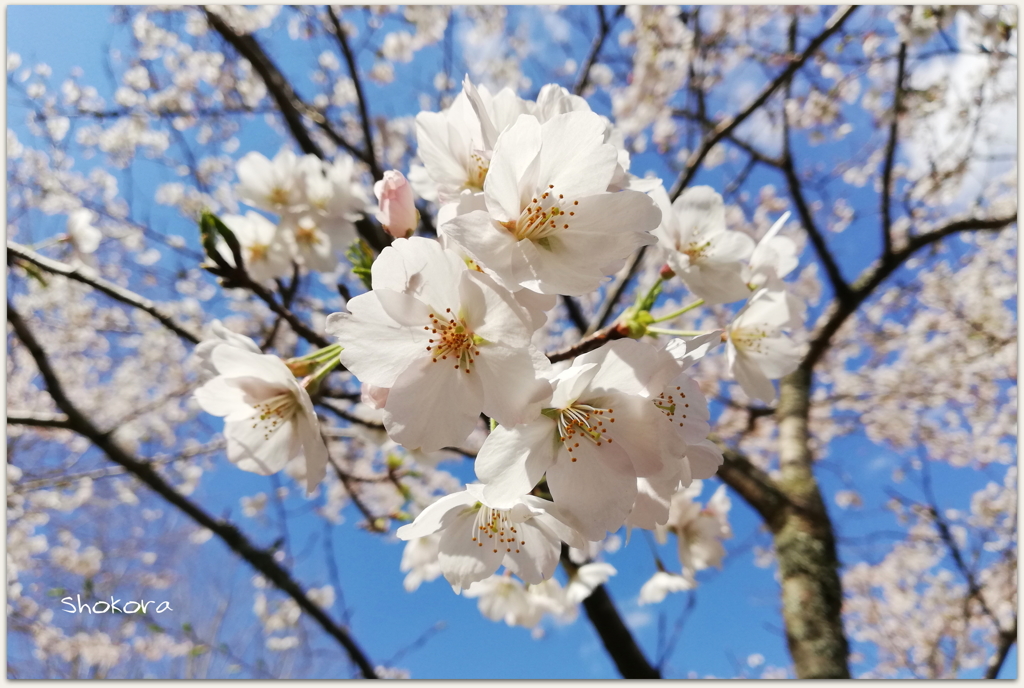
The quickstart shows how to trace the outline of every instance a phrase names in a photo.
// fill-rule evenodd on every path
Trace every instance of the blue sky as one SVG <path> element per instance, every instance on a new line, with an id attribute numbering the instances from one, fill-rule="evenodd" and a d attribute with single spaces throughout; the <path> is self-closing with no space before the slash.
<path id="1" fill-rule="evenodd" d="M 477 613 L 475 601 L 456 597 L 442 579 L 405 593 L 399 568 L 402 544 L 355 529 L 358 514 L 346 511 L 347 523 L 333 530 L 331 536 L 354 635 L 377 663 L 386 661 L 441 621 L 445 625 L 422 646 L 394 662 L 419 678 L 611 678 L 618 675 L 585 617 L 568 627 L 545 621 L 545 637 L 533 640 L 528 630 L 492 623 Z M 729 543 L 725 570 L 700 573 L 695 605 L 664 671 L 667 677 L 732 676 L 747 670 L 746 657 L 759 652 L 769 665 L 789 666 L 773 570 L 753 566 L 753 545 L 767 546 L 770 541 L 757 515 L 735 496 L 730 519 L 736 536 Z M 24 66 L 44 61 L 53 69 L 52 85 L 56 87 L 75 65 L 85 70 L 81 82 L 94 84 L 106 98 L 114 90 L 106 74 L 105 45 L 126 48 L 127 28 L 110 23 L 111 8 L 86 6 L 42 7 L 14 6 L 7 8 L 8 49 L 21 55 Z M 237 586 L 242 598 L 228 619 L 228 632 L 243 633 L 256 622 L 247 602 L 250 572 L 214 540 L 183 552 L 182 570 L 189 574 L 167 592 L 179 601 L 182 617 L 166 622 L 202 624 L 207 604 L 215 604 L 220 590 Z M 648 538 L 638 531 L 621 552 L 609 559 L 620 571 L 608 587 L 648 656 L 653 658 L 659 645 L 659 616 L 670 630 L 687 605 L 687 594 L 672 595 L 661 605 L 638 608 L 635 599 L 641 585 L 655 571 Z M 858 436 L 836 440 L 829 446 L 829 469 L 817 473 L 826 494 L 832 494 L 848 480 L 860 486 L 885 482 L 903 458 Z M 239 497 L 273 489 L 268 478 L 242 473 L 223 462 L 206 476 L 194 497 L 215 514 L 227 510 L 255 541 L 268 546 L 280 532 L 275 520 L 263 525 L 240 515 Z M 880 240 L 872 230 L 878 200 L 868 187 L 846 198 L 865 217 L 844 233 L 828 237 L 848 278 L 855 276 L 878 251 Z M 152 216 L 154 228 L 184 236 L 196 247 L 194 228 L 180 216 L 151 202 L 157 184 L 175 179 L 171 171 L 143 160 L 135 170 L 132 188 L 141 217 Z M 879 497 L 859 511 L 846 513 L 830 505 L 845 560 L 858 560 L 866 555 L 860 546 L 851 550 L 841 543 L 894 525 L 880 509 L 886 497 L 880 490 L 862 489 L 862 494 Z M 292 552 L 322 548 L 324 534 L 321 520 L 301 516 L 309 507 L 295 489 L 285 501 Z M 936 489 L 943 506 L 964 508 L 971 494 L 989 480 L 979 473 L 936 466 Z M 304 82 L 298 70 L 310 65 L 324 46 L 298 51 L 283 31 L 266 42 L 285 70 Z M 420 109 L 396 88 L 371 85 L 367 89 L 376 115 L 409 115 Z M 238 157 L 253 149 L 273 156 L 281 142 L 258 118 L 242 132 Z M 331 581 L 321 556 L 307 556 L 294 570 L 306 586 L 321 586 Z M 32 145 L 18 97 L 8 97 L 8 124 L 25 144 Z M 415 63 L 397 68 L 398 81 L 429 82 L 434 68 Z M 696 182 L 723 188 L 735 167 L 727 165 L 698 175 Z M 63 231 L 64 217 L 33 216 L 40 237 Z M 745 188 L 771 183 L 782 191 L 782 180 L 758 169 Z M 590 41 L 578 38 L 563 49 L 580 60 Z M 636 156 L 632 171 L 640 173 L 657 162 L 653 155 Z M 466 481 L 472 479 L 472 466 L 455 464 L 450 469 Z M 670 568 L 677 565 L 672 543 L 659 551 Z M 168 508 L 161 528 L 186 522 Z M 885 553 L 877 544 L 865 557 L 873 562 Z M 797 142 L 797 157 L 810 151 L 806 142 Z M 845 144 L 851 151 L 857 148 L 859 132 Z M 1013 673 L 1016 649 L 1002 675 Z M 594 107 L 607 109 L 607 98 L 597 97 Z M 718 484 L 706 481 L 705 500 Z M 858 131 L 870 136 L 870 126 L 858 126 Z M 172 268 L 169 256 L 157 266 Z M 711 102 L 711 112 L 728 104 Z M 438 50 L 425 52 L 439 61 Z M 322 639 L 315 645 L 330 648 Z M 120 516 L 130 518 L 129 507 Z"/>

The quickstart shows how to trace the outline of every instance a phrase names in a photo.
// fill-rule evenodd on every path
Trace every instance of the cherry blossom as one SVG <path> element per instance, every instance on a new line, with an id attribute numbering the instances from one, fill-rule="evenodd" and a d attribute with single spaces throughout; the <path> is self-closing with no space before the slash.
<path id="1" fill-rule="evenodd" d="M 308 394 L 284 364 L 276 356 L 257 354 L 230 344 L 222 344 L 213 349 L 209 358 L 219 375 L 196 390 L 195 397 L 205 412 L 224 418 L 228 458 L 241 469 L 265 475 L 278 472 L 293 458 L 303 457 L 305 461 L 307 490 L 311 492 L 324 477 L 328 460 L 326 448 L 320 434 L 320 425 Z"/>
<path id="2" fill-rule="evenodd" d="M 685 190 L 671 205 L 663 187 L 656 188 L 651 194 L 662 210 L 662 222 L 655 232 L 661 249 L 667 263 L 693 293 L 709 305 L 737 301 L 747 298 L 749 291 L 744 275 L 744 262 L 754 250 L 754 242 L 748 235 L 726 229 L 724 205 L 721 196 L 710 187 L 700 186 Z"/>
<path id="3" fill-rule="evenodd" d="M 777 397 L 771 380 L 780 378 L 796 369 L 804 353 L 805 347 L 794 341 L 787 332 L 799 321 L 801 314 L 794 311 L 793 299 L 784 291 L 765 287 L 757 292 L 738 314 L 728 328 L 727 351 L 730 370 L 749 396 L 770 403 Z"/>
<path id="4" fill-rule="evenodd" d="M 382 179 L 374 185 L 374 191 L 378 199 L 380 206 L 376 216 L 385 230 L 391 235 L 397 238 L 408 238 L 414 232 L 419 220 L 419 214 L 415 207 L 412 188 L 401 172 L 393 171 L 386 171 Z"/>
<path id="5" fill-rule="evenodd" d="M 538 418 L 518 426 L 495 428 L 482 446 L 474 466 L 489 502 L 501 506 L 532 489 L 545 474 L 553 500 L 572 518 L 575 526 L 590 540 L 599 540 L 625 523 L 637 499 L 637 477 L 664 480 L 672 490 L 682 481 L 690 482 L 691 472 L 684 437 L 703 439 L 707 432 L 706 403 L 693 381 L 679 379 L 681 368 L 670 353 L 640 342 L 622 339 L 576 358 L 572 365 L 551 379 L 552 392 Z"/>
<path id="6" fill-rule="evenodd" d="M 545 383 L 537 379 L 538 359 L 529 343 L 532 332 L 527 313 L 484 274 L 470 269 L 458 255 L 425 238 L 398 239 L 373 263 L 373 291 L 350 300 L 347 312 L 329 316 L 326 329 L 343 345 L 342 363 L 366 384 L 389 389 L 383 420 L 390 436 L 408 448 L 432 451 L 461 443 L 472 432 L 481 411 L 503 424 L 515 425 L 537 407 Z M 438 397 L 445 399 L 445 404 L 433 403 Z"/>
<path id="7" fill-rule="evenodd" d="M 456 592 L 491 575 L 502 565 L 528 583 L 539 583 L 551 577 L 559 559 L 561 543 L 582 544 L 580 537 L 563 519 L 556 505 L 536 497 L 523 496 L 508 508 L 493 508 L 483 503 L 483 490 L 480 484 L 469 484 L 465 490 L 441 498 L 423 510 L 413 523 L 404 526 L 397 531 L 398 538 L 409 540 L 441 532 L 438 548 L 438 562 L 445 577 Z"/>
<path id="8" fill-rule="evenodd" d="M 581 294 L 596 288 L 604 277 L 617 270 L 633 250 L 654 241 L 648 232 L 657 226 L 659 211 L 645 195 L 636 191 L 607 192 L 618 163 L 615 147 L 604 143 L 604 125 L 599 116 L 589 112 L 571 112 L 555 116 L 543 124 L 526 114 L 498 137 L 483 190 L 487 211 L 476 210 L 451 219 L 438 229 L 447 239 L 462 247 L 473 259 L 494 273 L 503 285 L 513 290 L 522 287 L 542 293 Z"/>

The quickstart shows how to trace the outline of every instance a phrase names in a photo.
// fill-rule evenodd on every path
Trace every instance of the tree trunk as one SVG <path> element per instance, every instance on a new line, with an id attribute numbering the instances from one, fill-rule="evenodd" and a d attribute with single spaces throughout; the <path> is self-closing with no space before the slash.
<path id="1" fill-rule="evenodd" d="M 841 619 L 842 591 L 833 528 L 812 469 L 812 458 L 808 442 L 808 416 L 811 372 L 801 368 L 782 380 L 778 411 L 780 472 L 778 485 L 789 501 L 769 524 L 772 529 L 781 578 L 783 611 L 788 645 L 798 678 L 849 678 L 848 655 L 849 650 Z"/>

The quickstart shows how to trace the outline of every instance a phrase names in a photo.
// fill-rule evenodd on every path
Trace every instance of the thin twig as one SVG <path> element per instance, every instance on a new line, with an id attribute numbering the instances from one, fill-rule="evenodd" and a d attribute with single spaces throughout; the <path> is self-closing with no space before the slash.
<path id="1" fill-rule="evenodd" d="M 669 196 L 673 200 L 678 197 L 695 176 L 702 162 L 712 148 L 741 124 L 766 102 L 778 88 L 788 81 L 821 46 L 827 40 L 838 31 L 855 10 L 857 6 L 850 6 L 838 10 L 827 22 L 823 31 L 815 37 L 801 54 L 791 61 L 784 71 L 763 89 L 756 98 L 735 116 L 724 119 L 710 132 L 704 137 L 698 149 L 691 154 L 682 173 L 673 186 Z"/>
<path id="2" fill-rule="evenodd" d="M 882 231 L 885 255 L 892 254 L 892 228 L 891 207 L 892 177 L 898 134 L 898 126 L 905 73 L 907 46 L 905 42 L 901 42 L 898 57 L 898 64 L 893 103 L 892 120 L 890 124 L 889 137 L 886 149 L 882 183 L 881 196 Z"/>
<path id="3" fill-rule="evenodd" d="M 357 101 L 364 138 L 365 154 L 364 159 L 367 163 L 375 180 L 381 180 L 383 174 L 377 162 L 373 142 L 373 137 L 364 93 L 355 58 L 349 45 L 346 34 L 333 7 L 328 4 L 327 9 L 332 25 L 334 34 L 345 59 L 356 93 Z"/>
<path id="4" fill-rule="evenodd" d="M 143 311 L 156 318 L 159 322 L 179 336 L 192 343 L 199 343 L 200 337 L 186 328 L 174 322 L 171 316 L 161 311 L 153 301 L 81 269 L 45 257 L 18 243 L 7 240 L 8 256 L 13 255 L 52 274 L 60 275 L 90 286 L 120 302 Z"/>

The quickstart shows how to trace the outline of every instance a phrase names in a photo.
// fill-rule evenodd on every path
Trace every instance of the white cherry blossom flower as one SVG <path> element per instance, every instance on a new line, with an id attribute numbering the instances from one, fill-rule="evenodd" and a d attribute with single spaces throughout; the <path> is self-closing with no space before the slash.
<path id="1" fill-rule="evenodd" d="M 649 232 L 658 225 L 660 214 L 653 202 L 642 193 L 629 190 L 612 193 L 607 191 L 617 168 L 617 153 L 614 146 L 604 143 L 604 124 L 599 116 L 590 112 L 572 112 L 555 116 L 542 125 L 534 116 L 524 115 L 499 136 L 484 185 L 485 209 L 457 216 L 439 227 L 439 232 L 459 246 L 510 290 L 526 288 L 539 293 L 577 295 L 594 290 L 606 276 L 618 270 L 635 248 L 655 242 Z"/>
<path id="2" fill-rule="evenodd" d="M 279 472 L 292 458 L 305 457 L 307 488 L 311 492 L 324 477 L 328 460 L 327 451 L 320 433 L 318 420 L 309 396 L 282 361 L 275 356 L 258 354 L 230 344 L 223 344 L 214 348 L 210 358 L 219 375 L 196 390 L 195 396 L 201 408 L 209 414 L 224 417 L 228 459 L 243 470 L 264 475 Z"/>
<path id="3" fill-rule="evenodd" d="M 690 590 L 697 586 L 691 578 L 665 571 L 658 571 L 642 586 L 638 598 L 638 605 L 654 604 L 662 602 L 669 593 Z"/>
<path id="4" fill-rule="evenodd" d="M 552 394 L 539 418 L 515 427 L 499 427 L 491 432 L 478 454 L 475 467 L 489 503 L 504 507 L 519 495 L 529 492 L 545 474 L 552 498 L 588 540 L 599 540 L 625 523 L 637 499 L 637 478 L 669 474 L 676 482 L 689 476 L 684 437 L 707 436 L 707 424 L 701 413 L 690 413 L 690 396 L 700 393 L 695 384 L 683 391 L 679 365 L 669 352 L 635 340 L 618 340 L 574 359 L 573 365 L 552 378 Z M 696 397 L 691 407 L 698 409 Z"/>
<path id="5" fill-rule="evenodd" d="M 236 191 L 240 198 L 255 207 L 275 213 L 281 213 L 286 209 L 302 202 L 302 171 L 304 165 L 311 165 L 311 161 L 320 162 L 313 156 L 308 156 L 312 161 L 301 159 L 288 149 L 282 149 L 272 161 L 257 152 L 250 152 L 237 162 L 236 169 L 239 181 Z"/>
<path id="6" fill-rule="evenodd" d="M 668 195 L 660 186 L 650 193 L 662 210 L 662 222 L 655 232 L 668 264 L 692 292 L 710 305 L 741 300 L 749 295 L 750 291 L 744 278 L 745 262 L 754 249 L 754 242 L 747 234 L 726 229 L 724 201 L 711 187 L 700 186 L 687 189 L 670 206 Z"/>
<path id="7" fill-rule="evenodd" d="M 438 558 L 440 536 L 435 533 L 428 536 L 409 540 L 404 548 L 399 570 L 407 574 L 403 582 L 403 586 L 407 592 L 413 592 L 424 582 L 433 581 L 443 573 Z"/>
<path id="8" fill-rule="evenodd" d="M 220 320 L 214 319 L 207 327 L 204 339 L 196 345 L 193 354 L 203 371 L 211 376 L 216 376 L 217 370 L 212 359 L 213 350 L 221 345 L 228 345 L 248 351 L 255 354 L 261 354 L 262 352 L 256 342 L 244 335 L 233 332 L 223 325 Z"/>
<path id="9" fill-rule="evenodd" d="M 76 256 L 81 262 L 93 261 L 88 256 L 97 250 L 103 237 L 102 232 L 93 225 L 97 215 L 92 211 L 85 208 L 80 208 L 68 214 L 66 226 L 68 236 L 75 251 Z"/>
<path id="10" fill-rule="evenodd" d="M 296 168 L 296 186 L 299 192 L 294 203 L 280 210 L 282 232 L 300 262 L 310 271 L 331 272 L 337 267 L 338 257 L 357 237 L 355 223 L 367 206 L 366 191 L 354 178 L 354 162 L 347 156 L 340 156 L 327 166 L 314 156 L 303 156 Z"/>
<path id="11" fill-rule="evenodd" d="M 737 315 L 727 330 L 727 358 L 730 371 L 750 397 L 769 403 L 776 399 L 776 390 L 771 380 L 779 379 L 797 368 L 806 350 L 806 345 L 796 343 L 787 332 L 798 325 L 801 314 L 793 311 L 800 306 L 796 299 L 780 288 L 764 288 L 757 292 Z"/>
<path id="12" fill-rule="evenodd" d="M 490 165 L 490 157 L 498 134 L 513 123 L 519 115 L 527 112 L 527 105 L 509 89 L 504 89 L 494 96 L 484 87 L 474 87 L 467 77 L 463 84 L 463 90 L 446 111 L 440 113 L 422 112 L 416 115 L 417 155 L 423 166 L 414 166 L 410 172 L 410 179 L 418 195 L 423 198 L 445 204 L 455 201 L 464 193 L 481 193 Z"/>
<path id="13" fill-rule="evenodd" d="M 720 485 L 704 508 L 697 500 L 704 485 L 699 479 L 673 497 L 667 526 L 657 528 L 656 535 L 658 541 L 664 543 L 668 532 L 673 532 L 677 537 L 679 556 L 685 575 L 691 578 L 696 572 L 712 567 L 720 567 L 726 552 L 721 540 L 732 538 L 732 531 L 727 519 L 731 504 L 724 485 Z"/>
<path id="14" fill-rule="evenodd" d="M 556 505 L 534 496 L 522 496 L 508 508 L 493 508 L 483 503 L 483 486 L 475 483 L 467 485 L 465 490 L 445 496 L 425 508 L 412 523 L 402 527 L 396 532 L 400 539 L 409 540 L 439 533 L 438 562 L 445 577 L 457 592 L 471 584 L 491 576 L 502 565 L 528 583 L 538 583 L 551 577 L 558 564 L 562 541 L 579 546 L 583 540 L 565 523 Z"/>
<path id="15" fill-rule="evenodd" d="M 590 596 L 597 587 L 607 582 L 611 576 L 617 575 L 617 571 L 612 565 L 605 562 L 592 562 L 579 567 L 571 578 L 566 590 L 566 597 L 569 602 L 576 604 L 581 603 Z"/>
<path id="16" fill-rule="evenodd" d="M 253 211 L 248 211 L 245 216 L 235 215 L 225 215 L 221 218 L 224 223 L 233 233 L 241 246 L 245 270 L 253 280 L 261 283 L 274 278 L 286 276 L 292 272 L 292 251 L 279 229 L 267 218 Z M 218 246 L 221 253 L 229 263 L 233 263 L 233 257 L 225 242 L 221 241 Z"/>
<path id="17" fill-rule="evenodd" d="M 790 214 L 787 210 L 772 226 L 769 230 L 758 242 L 750 257 L 748 283 L 756 287 L 764 286 L 770 280 L 780 280 L 796 268 L 799 263 L 796 245 L 789 237 L 778 236 Z"/>
<path id="18" fill-rule="evenodd" d="M 340 361 L 364 383 L 389 390 L 382 419 L 390 436 L 408 448 L 430 451 L 462 443 L 475 428 L 481 411 L 503 424 L 515 425 L 537 409 L 547 383 L 537 377 L 548 363 L 530 344 L 532 330 L 529 314 L 487 276 L 469 268 L 458 255 L 441 247 L 436 241 L 417 237 L 397 240 L 375 260 L 372 271 L 373 290 L 350 300 L 347 312 L 329 316 L 326 330 L 344 346 Z"/>

